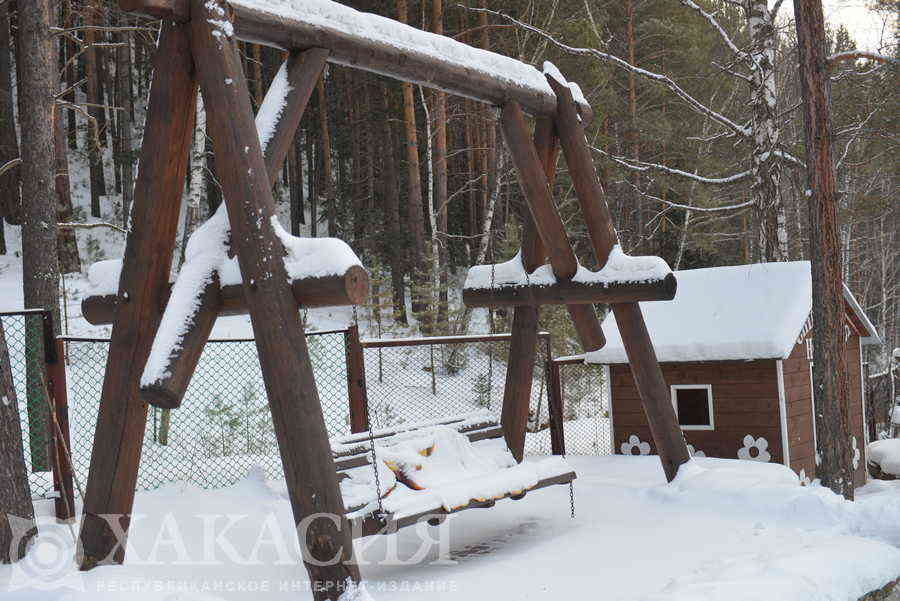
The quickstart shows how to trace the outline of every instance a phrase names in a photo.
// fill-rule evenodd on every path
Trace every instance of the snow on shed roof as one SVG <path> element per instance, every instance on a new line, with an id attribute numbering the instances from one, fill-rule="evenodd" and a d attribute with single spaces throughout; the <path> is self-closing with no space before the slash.
<path id="1" fill-rule="evenodd" d="M 646 322 L 659 362 L 671 362 L 783 358 L 788 357 L 811 312 L 811 274 L 809 261 L 796 262 L 768 263 L 677 271 L 678 289 L 675 300 L 641 303 Z M 585 355 L 588 363 L 627 363 L 627 358 L 614 317 L 610 313 L 601 325 L 608 341 L 604 348 Z M 845 297 L 849 305 L 867 328 L 871 339 L 878 340 L 874 327 L 862 312 L 849 290 L 845 288 Z"/>

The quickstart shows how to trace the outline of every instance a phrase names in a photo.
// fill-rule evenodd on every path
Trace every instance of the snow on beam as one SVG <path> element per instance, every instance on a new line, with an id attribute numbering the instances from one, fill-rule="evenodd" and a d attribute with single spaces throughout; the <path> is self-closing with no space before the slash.
<path id="1" fill-rule="evenodd" d="M 523 62 L 400 23 L 392 19 L 358 11 L 330 0 L 233 0 L 229 2 L 235 35 L 242 40 L 287 49 L 320 47 L 330 50 L 329 62 L 371 72 L 437 89 L 497 106 L 516 100 L 532 115 L 553 116 L 556 110 L 556 97 L 540 71 Z M 124 10 L 165 18 L 185 19 L 184 0 L 121 0 L 120 4 Z M 579 98 L 578 103 L 583 122 L 590 122 L 593 115 L 590 105 Z"/>
<path id="2" fill-rule="evenodd" d="M 463 290 L 463 302 L 469 308 L 515 306 L 566 305 L 605 303 L 606 304 L 672 300 L 676 295 L 677 283 L 674 275 L 670 274 L 663 279 L 640 282 L 630 282 L 614 283 L 565 281 L 549 285 L 536 284 L 521 286 L 501 286 L 492 288 L 468 289 Z"/>
<path id="3" fill-rule="evenodd" d="M 361 266 L 351 266 L 344 274 L 330 276 L 302 278 L 292 281 L 292 287 L 299 306 L 306 308 L 358 305 L 364 303 L 368 290 L 369 276 Z M 82 299 L 82 315 L 91 325 L 109 325 L 113 323 L 120 300 L 117 294 L 98 294 Z M 220 317 L 247 314 L 247 309 L 240 283 L 220 287 L 219 302 L 216 315 Z M 171 290 L 171 285 L 164 295 L 164 300 L 167 304 Z"/>
<path id="4" fill-rule="evenodd" d="M 578 264 L 576 274 L 568 281 L 559 281 L 555 276 L 551 265 L 544 265 L 530 273 L 526 273 L 519 254 L 509 261 L 494 265 L 481 265 L 470 268 L 464 287 L 463 298 L 466 305 L 471 307 L 560 304 L 621 303 L 673 299 L 677 289 L 676 279 L 669 266 L 663 259 L 653 256 L 629 256 L 616 244 L 602 270 L 592 271 Z"/>

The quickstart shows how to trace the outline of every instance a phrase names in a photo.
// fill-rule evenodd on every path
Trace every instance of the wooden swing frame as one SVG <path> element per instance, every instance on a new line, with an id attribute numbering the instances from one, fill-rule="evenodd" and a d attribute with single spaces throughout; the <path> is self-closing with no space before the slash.
<path id="1" fill-rule="evenodd" d="M 345 510 L 298 310 L 301 303 L 318 306 L 359 304 L 368 288 L 367 275 L 360 269 L 329 279 L 288 281 L 281 242 L 274 227 L 272 187 L 311 94 L 327 62 L 353 67 L 464 96 L 501 108 L 501 126 L 531 213 L 523 235 L 522 264 L 530 273 L 548 258 L 561 288 L 553 295 L 527 294 L 505 303 L 515 305 L 501 429 L 515 459 L 522 461 L 537 340 L 539 303 L 564 302 L 578 263 L 550 193 L 561 144 L 600 267 L 618 241 L 582 129 L 592 116 L 590 105 L 574 100 L 571 89 L 548 76 L 551 91 L 483 74 L 439 55 L 405 50 L 305 20 L 300 12 L 288 16 L 224 0 L 120 0 L 121 9 L 163 19 L 148 107 L 146 124 L 118 295 L 88 300 L 97 311 L 95 322 L 114 322 L 84 504 L 79 561 L 82 569 L 123 561 L 149 404 L 177 408 L 218 315 L 246 312 L 250 315 L 295 521 L 322 514 L 344 516 Z M 173 350 L 167 378 L 151 387 L 138 386 L 171 291 L 168 282 L 195 118 L 197 86 L 202 90 L 231 232 L 230 249 L 237 257 L 243 279 L 240 288 L 221 287 L 216 276 L 206 287 L 179 349 Z M 618 296 L 602 285 L 579 295 L 578 304 L 567 305 L 585 350 L 599 349 L 605 341 L 591 302 L 614 302 L 613 307 L 667 479 L 671 479 L 689 456 L 637 301 L 672 298 L 675 280 Z M 237 50 L 237 39 L 285 49 L 290 90 L 272 136 L 263 150 L 254 121 L 249 91 Z M 301 545 L 316 599 L 336 599 L 347 582 L 360 582 L 359 568 L 352 560 L 351 527 L 344 520 L 313 520 Z M 536 118 L 533 141 L 525 122 L 526 111 Z"/>

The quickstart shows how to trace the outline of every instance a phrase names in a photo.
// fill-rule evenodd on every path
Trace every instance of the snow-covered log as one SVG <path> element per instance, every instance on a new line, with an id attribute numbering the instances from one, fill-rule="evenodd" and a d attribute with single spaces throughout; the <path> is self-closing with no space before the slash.
<path id="1" fill-rule="evenodd" d="M 361 266 L 351 266 L 343 274 L 319 277 L 310 277 L 293 280 L 292 287 L 298 305 L 305 308 L 358 305 L 365 301 L 368 290 L 369 276 Z M 120 303 L 117 294 L 96 294 L 83 299 L 81 307 L 83 316 L 91 325 L 111 325 L 114 321 L 116 311 Z M 244 315 L 248 312 L 240 283 L 221 286 L 216 316 Z M 168 302 L 171 286 L 165 295 L 164 302 Z"/>
<path id="2" fill-rule="evenodd" d="M 418 29 L 378 15 L 361 12 L 330 0 L 230 0 L 234 36 L 242 40 L 286 49 L 309 48 L 325 48 L 331 51 L 329 62 L 380 74 L 498 106 L 514 99 L 533 115 L 553 116 L 557 100 L 540 72 L 532 66 L 506 56 L 473 47 L 450 38 Z M 157 17 L 186 20 L 185 0 L 121 0 L 122 9 Z M 589 104 L 580 102 L 579 106 L 584 122 L 590 121 L 592 114 Z"/>

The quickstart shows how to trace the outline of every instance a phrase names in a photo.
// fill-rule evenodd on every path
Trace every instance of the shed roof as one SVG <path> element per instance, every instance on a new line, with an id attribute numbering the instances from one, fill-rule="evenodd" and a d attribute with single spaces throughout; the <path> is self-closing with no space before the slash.
<path id="1" fill-rule="evenodd" d="M 809 261 L 798 261 L 709 268 L 677 271 L 678 289 L 675 300 L 640 303 L 659 362 L 711 361 L 785 358 L 790 354 L 811 313 L 811 271 Z M 601 325 L 608 342 L 604 348 L 586 355 L 587 362 L 604 364 L 627 363 L 627 358 L 613 314 L 609 314 Z M 850 291 L 845 286 L 845 298 L 848 308 L 868 332 L 863 342 L 879 343 L 877 332 Z"/>

